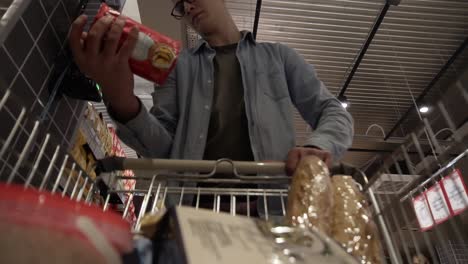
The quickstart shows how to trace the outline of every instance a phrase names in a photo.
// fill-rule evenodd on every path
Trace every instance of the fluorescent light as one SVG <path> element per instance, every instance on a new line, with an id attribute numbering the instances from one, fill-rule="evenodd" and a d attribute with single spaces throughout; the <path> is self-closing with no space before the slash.
<path id="1" fill-rule="evenodd" d="M 345 109 L 349 107 L 349 102 L 346 96 L 342 95 L 340 95 L 336 98 L 340 101 L 342 107 L 345 108 Z"/>
<path id="2" fill-rule="evenodd" d="M 422 106 L 422 108 L 421 106 L 419 110 L 420 112 L 421 113 L 427 113 L 429 110 L 430 109 L 426 106 Z"/>

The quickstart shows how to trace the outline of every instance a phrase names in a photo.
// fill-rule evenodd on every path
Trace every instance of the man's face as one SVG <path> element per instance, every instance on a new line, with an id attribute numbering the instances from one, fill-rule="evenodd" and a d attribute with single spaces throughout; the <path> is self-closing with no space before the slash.
<path id="1" fill-rule="evenodd" d="M 220 23 L 227 16 L 225 7 L 224 0 L 192 0 L 194 1 L 184 3 L 186 15 L 185 14 L 184 20 L 194 28 L 198 33 L 202 35 L 206 35 L 211 33 L 215 31 Z M 175 3 L 178 1 L 174 0 L 172 1 Z"/>

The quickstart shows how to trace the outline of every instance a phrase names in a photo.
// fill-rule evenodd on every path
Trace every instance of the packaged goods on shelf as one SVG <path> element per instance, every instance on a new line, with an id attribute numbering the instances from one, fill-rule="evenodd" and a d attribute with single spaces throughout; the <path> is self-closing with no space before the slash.
<path id="1" fill-rule="evenodd" d="M 97 162 L 95 158 L 92 153 L 87 153 L 87 159 L 86 170 L 87 174 L 92 178 L 90 179 L 94 179 L 97 177 L 95 172 L 96 162 Z"/>
<path id="2" fill-rule="evenodd" d="M 74 159 L 77 164 L 82 168 L 86 168 L 86 153 L 83 147 L 87 142 L 82 131 L 81 132 L 80 128 L 76 134 L 75 140 L 70 151 L 70 153 Z"/>
<path id="3" fill-rule="evenodd" d="M 110 129 L 109 125 L 106 129 L 106 133 L 104 133 L 102 143 L 103 141 L 104 147 L 104 151 L 105 149 L 106 156 L 110 156 L 112 151 L 113 141 L 112 135 Z"/>
<path id="4" fill-rule="evenodd" d="M 125 157 L 125 154 L 120 144 L 120 140 L 115 133 L 115 130 L 107 125 L 103 120 L 102 116 L 98 113 L 92 104 L 88 104 L 85 113 L 84 118 L 77 133 L 72 147 L 70 151 L 71 156 L 74 158 L 78 166 L 92 179 L 96 179 L 97 176 L 95 170 L 97 160 L 105 157 L 106 156 L 116 156 Z M 135 186 L 135 181 L 128 180 L 124 181 L 117 181 L 115 186 L 111 186 L 117 190 L 133 190 Z M 128 220 L 131 222 L 136 221 L 134 213 L 135 209 L 132 202 L 129 206 Z M 132 171 L 117 172 L 115 176 L 124 176 L 133 177 L 134 175 Z M 122 193 L 118 195 L 125 204 L 128 199 L 129 195 Z M 86 188 L 86 196 L 88 190 Z"/>
<path id="5" fill-rule="evenodd" d="M 81 169 L 87 173 L 92 179 L 96 179 L 96 174 L 94 170 L 96 164 L 96 160 L 94 156 L 86 146 L 88 143 L 81 129 L 79 129 L 76 136 L 75 141 L 72 146 L 70 153 L 74 159 Z"/>
<path id="6" fill-rule="evenodd" d="M 112 148 L 110 152 L 112 156 L 122 157 L 126 157 L 125 153 L 122 148 L 120 143 L 120 139 L 118 137 L 114 128 L 108 128 L 112 139 Z M 118 190 L 125 190 L 129 191 L 135 189 L 135 180 L 123 180 L 117 182 L 121 185 L 114 186 Z M 132 223 L 136 223 L 137 218 L 136 217 L 134 204 L 130 203 L 129 207 L 129 211 L 126 219 Z M 115 175 L 119 176 L 134 177 L 133 171 L 129 170 L 119 171 L 115 172 Z M 131 195 L 128 193 L 123 194 L 119 194 L 120 197 L 124 204 L 127 202 Z"/>
<path id="7" fill-rule="evenodd" d="M 101 114 L 97 112 L 95 108 L 90 104 L 88 104 L 85 114 L 84 119 L 81 124 L 81 126 L 87 139 L 90 144 L 91 149 L 98 153 L 94 153 L 97 158 L 103 158 L 111 155 L 112 136 L 107 124 L 104 121 Z"/>

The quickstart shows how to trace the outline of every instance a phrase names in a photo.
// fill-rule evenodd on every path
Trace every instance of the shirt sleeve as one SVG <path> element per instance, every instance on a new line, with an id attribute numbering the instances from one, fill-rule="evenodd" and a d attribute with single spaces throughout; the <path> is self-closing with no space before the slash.
<path id="1" fill-rule="evenodd" d="M 140 101 L 140 109 L 136 117 L 124 124 L 113 118 L 112 111 L 109 111 L 117 126 L 117 134 L 124 143 L 133 148 L 136 152 L 142 156 L 150 158 L 167 158 L 169 157 L 176 128 L 178 115 L 177 111 L 176 90 L 176 72 L 174 69 L 163 86 L 157 88 L 152 95 L 154 104 L 149 112 Z"/>
<path id="2" fill-rule="evenodd" d="M 302 56 L 292 49 L 284 45 L 280 45 L 281 55 L 284 63 L 284 67 L 290 95 L 292 101 L 304 119 L 314 130 L 310 137 L 307 140 L 305 145 L 313 146 L 330 151 L 335 159 L 340 159 L 351 145 L 353 136 L 353 120 L 350 114 L 342 107 L 340 102 L 332 95 L 321 81 L 317 77 L 314 67 L 306 62 Z"/>

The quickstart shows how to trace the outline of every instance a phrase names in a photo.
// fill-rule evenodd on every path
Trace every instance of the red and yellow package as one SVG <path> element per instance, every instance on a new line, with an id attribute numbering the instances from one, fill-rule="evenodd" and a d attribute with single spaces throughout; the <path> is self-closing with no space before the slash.
<path id="1" fill-rule="evenodd" d="M 133 27 L 137 27 L 139 31 L 137 43 L 133 51 L 129 62 L 132 72 L 137 75 L 148 80 L 156 83 L 160 85 L 164 83 L 170 72 L 175 66 L 181 47 L 181 43 L 151 29 L 125 16 L 126 21 L 120 41 L 120 45 L 124 43 Z M 116 18 L 121 14 L 117 11 L 112 9 L 103 2 L 94 20 L 94 24 L 99 19 L 107 15 L 110 15 Z"/>

